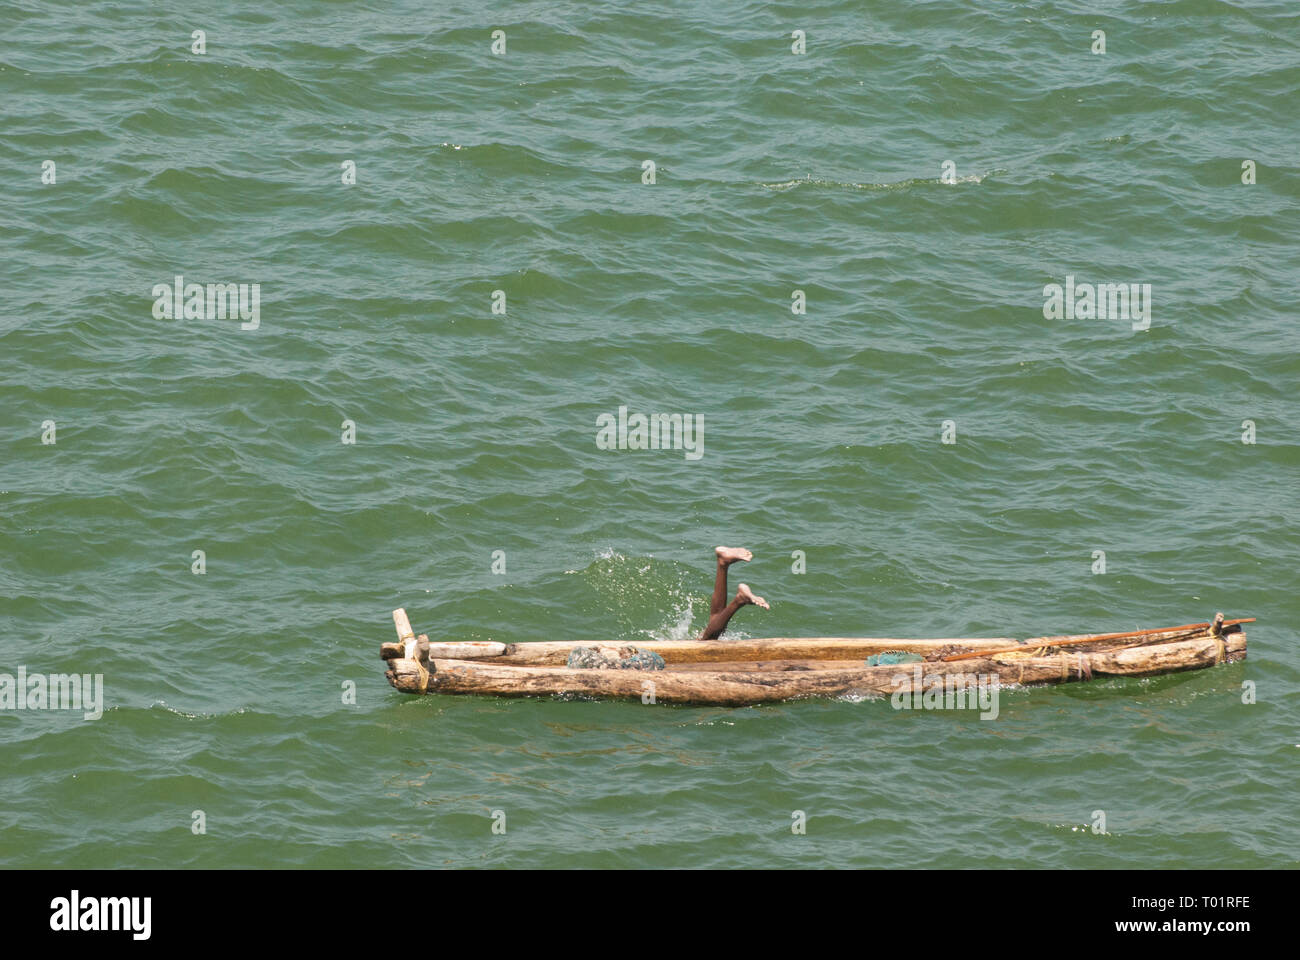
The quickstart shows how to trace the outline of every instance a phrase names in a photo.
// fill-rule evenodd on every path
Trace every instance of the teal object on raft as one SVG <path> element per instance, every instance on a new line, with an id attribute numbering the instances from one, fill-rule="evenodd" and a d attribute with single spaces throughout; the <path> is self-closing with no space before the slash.
<path id="1" fill-rule="evenodd" d="M 869 656 L 866 661 L 866 666 L 894 665 L 917 662 L 921 662 L 924 658 L 917 654 L 903 651 L 887 651 Z"/>

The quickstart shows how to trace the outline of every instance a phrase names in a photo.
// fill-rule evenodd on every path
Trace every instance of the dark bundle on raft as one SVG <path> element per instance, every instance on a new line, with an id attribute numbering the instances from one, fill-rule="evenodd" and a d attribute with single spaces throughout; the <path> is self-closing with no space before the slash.
<path id="1" fill-rule="evenodd" d="M 570 666 L 574 651 L 584 645 L 561 641 L 509 644 L 487 641 L 431 643 L 426 635 L 415 636 L 404 609 L 393 613 L 399 641 L 380 646 L 391 686 L 406 693 L 480 694 L 494 696 L 567 696 L 645 700 L 648 692 L 655 702 L 741 706 L 788 699 L 884 696 L 921 690 L 928 683 L 970 675 L 995 676 L 1002 686 L 1071 682 L 1122 676 L 1140 677 L 1205 668 L 1246 658 L 1246 635 L 1241 625 L 1255 619 L 1224 620 L 1221 612 L 1210 622 L 1131 632 L 1011 639 L 789 638 L 693 641 L 658 641 L 639 644 L 637 656 L 656 655 L 663 660 L 663 669 L 621 669 L 608 662 L 591 666 Z M 894 655 L 871 667 L 866 659 L 886 653 L 919 655 L 922 661 L 899 665 Z"/>
<path id="2" fill-rule="evenodd" d="M 656 653 L 633 646 L 611 647 L 613 646 L 573 647 L 565 665 L 570 668 L 605 669 L 661 670 L 666 668 L 665 660 Z"/>

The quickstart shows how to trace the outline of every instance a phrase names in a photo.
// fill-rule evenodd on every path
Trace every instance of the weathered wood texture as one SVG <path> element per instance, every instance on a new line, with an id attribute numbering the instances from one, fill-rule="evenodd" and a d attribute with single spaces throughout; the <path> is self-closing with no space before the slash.
<path id="1" fill-rule="evenodd" d="M 775 638 L 699 641 L 655 641 L 637 642 L 637 647 L 657 653 L 668 662 L 676 664 L 789 659 L 826 660 L 837 659 L 857 660 L 889 650 L 897 650 L 925 655 L 936 652 L 946 646 L 974 650 L 993 650 L 1017 644 L 1013 638 L 956 639 L 838 638 L 822 637 L 818 638 Z M 505 654 L 494 662 L 505 664 L 544 666 L 565 664 L 572 648 L 584 644 L 562 641 L 507 644 Z"/>
<path id="2" fill-rule="evenodd" d="M 500 657 L 505 652 L 506 646 L 502 643 L 486 641 L 464 641 L 466 642 L 429 643 L 429 656 L 436 658 L 471 660 Z M 384 659 L 393 659 L 406 656 L 405 645 L 401 643 L 383 643 L 380 656 Z"/>
<path id="3" fill-rule="evenodd" d="M 1189 638 L 1208 633 L 1221 635 L 1225 626 L 1232 627 L 1254 621 L 1255 617 L 1225 621 L 1221 612 L 1211 621 L 1166 628 L 1148 629 L 1105 634 L 1043 636 L 1018 642 L 1018 647 L 995 651 L 999 653 L 1014 652 L 1018 649 L 1038 647 L 1055 649 L 1085 645 L 1096 648 L 1103 643 L 1114 646 L 1132 646 L 1166 641 L 1172 637 Z M 965 652 L 943 658 L 952 661 L 975 658 L 978 653 Z"/>
<path id="4" fill-rule="evenodd" d="M 972 674 L 997 675 L 1002 685 L 1068 682 L 1107 676 L 1142 676 L 1196 669 L 1245 658 L 1246 634 L 1238 629 L 1219 638 L 1211 635 L 1136 646 L 1036 656 L 1017 654 L 949 662 L 930 662 L 872 667 L 780 668 L 766 662 L 757 670 L 752 662 L 727 664 L 745 669 L 710 670 L 693 668 L 661 671 L 598 670 L 433 658 L 428 664 L 427 692 L 505 696 L 568 696 L 642 700 L 652 694 L 655 702 L 739 706 L 804 697 L 887 696 L 896 692 L 921 691 L 936 678 Z M 405 692 L 421 692 L 421 665 L 409 658 L 393 658 L 386 674 L 394 687 Z"/>

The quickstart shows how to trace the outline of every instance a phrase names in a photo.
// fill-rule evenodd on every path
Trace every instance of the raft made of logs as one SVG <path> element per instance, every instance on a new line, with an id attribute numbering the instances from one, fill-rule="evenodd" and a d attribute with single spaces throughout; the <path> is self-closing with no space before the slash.
<path id="1" fill-rule="evenodd" d="M 432 643 L 426 635 L 415 635 L 404 608 L 393 612 L 399 642 L 381 644 L 387 679 L 396 690 L 414 694 L 474 694 L 503 697 L 546 696 L 640 700 L 644 702 L 739 706 L 801 698 L 865 697 L 924 692 L 938 684 L 969 683 L 973 677 L 996 678 L 999 686 L 1051 684 L 1111 677 L 1141 677 L 1192 670 L 1245 659 L 1247 637 L 1241 625 L 1255 619 L 1225 620 L 1221 612 L 1208 622 L 1138 631 L 1013 639 L 783 638 L 697 641 L 651 641 L 637 644 L 637 650 L 657 653 L 666 664 L 661 670 L 573 668 L 566 665 L 577 644 L 563 641 L 510 644 L 486 641 Z M 910 662 L 869 665 L 866 658 L 885 653 L 912 655 Z"/>

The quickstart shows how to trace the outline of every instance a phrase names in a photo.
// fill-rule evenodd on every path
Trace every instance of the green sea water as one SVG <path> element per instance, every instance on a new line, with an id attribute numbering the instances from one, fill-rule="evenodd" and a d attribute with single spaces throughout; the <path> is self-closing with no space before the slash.
<path id="1" fill-rule="evenodd" d="M 1300 360 L 1295 308 L 1300 270 L 1300 8 L 1288 0 L 1135 2 L 485 3 L 2 3 L 0 31 L 0 672 L 103 674 L 104 714 L 0 709 L 0 864 L 11 867 L 1295 867 L 1300 859 L 1300 597 Z M 579 701 L 402 696 L 387 685 L 378 655 L 399 605 L 430 638 L 592 642 L 692 636 L 705 621 L 717 543 L 753 549 L 741 578 L 772 603 L 737 615 L 733 636 L 1037 636 L 1250 616 L 1248 661 L 1180 675 L 1003 691 L 996 721 L 968 711 L 895 711 L 887 700 L 796 702 L 742 709 Z M 619 409 L 702 418 L 702 453 L 598 447 L 598 419 Z M 1045 285 L 1149 283 L 1149 326 L 1116 316 L 1045 316 Z M 257 320 L 167 314 L 154 301 L 175 279 L 260 286 Z"/>

